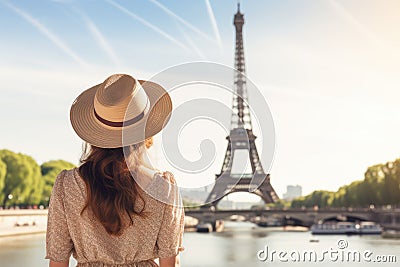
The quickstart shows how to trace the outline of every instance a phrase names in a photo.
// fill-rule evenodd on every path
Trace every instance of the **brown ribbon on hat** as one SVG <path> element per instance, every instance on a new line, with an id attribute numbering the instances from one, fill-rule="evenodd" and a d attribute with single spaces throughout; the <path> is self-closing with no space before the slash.
<path id="1" fill-rule="evenodd" d="M 95 109 L 93 109 L 95 117 L 101 122 L 106 125 L 109 126 L 114 127 L 118 127 L 129 126 L 139 121 L 144 117 L 147 107 L 148 103 L 147 102 L 145 109 L 139 114 L 133 118 L 125 121 L 119 122 L 110 121 L 103 118 L 99 115 L 97 113 Z"/>

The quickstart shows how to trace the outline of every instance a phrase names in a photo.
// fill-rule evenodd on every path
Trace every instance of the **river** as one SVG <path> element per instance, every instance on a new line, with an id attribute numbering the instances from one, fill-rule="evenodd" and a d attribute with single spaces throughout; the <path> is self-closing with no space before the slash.
<path id="1" fill-rule="evenodd" d="M 241 223 L 227 222 L 224 232 L 207 234 L 201 233 L 185 233 L 184 238 L 185 251 L 181 255 L 181 267 L 203 267 L 214 266 L 218 267 L 231 266 L 237 267 L 250 266 L 289 266 L 293 264 L 298 267 L 313 266 L 332 266 L 336 265 L 347 266 L 369 266 L 373 267 L 382 266 L 399 266 L 400 260 L 400 240 L 383 239 L 379 236 L 313 236 L 308 232 L 298 232 L 256 227 L 249 223 Z M 0 238 L 0 267 L 48 266 L 48 262 L 44 259 L 45 253 L 45 234 Z M 76 266 L 76 261 L 72 260 L 69 266 Z M 393 261 L 397 261 L 384 263 L 381 261 Z"/>

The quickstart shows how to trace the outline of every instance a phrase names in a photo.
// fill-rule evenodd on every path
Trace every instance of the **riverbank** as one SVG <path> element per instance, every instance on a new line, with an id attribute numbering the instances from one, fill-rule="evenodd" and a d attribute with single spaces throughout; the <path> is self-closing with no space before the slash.
<path id="1" fill-rule="evenodd" d="M 36 225 L 32 226 L 16 226 L 9 228 L 11 227 L 0 227 L 0 238 L 4 237 L 17 236 L 25 235 L 38 234 L 45 233 L 46 231 L 46 226 L 39 225 Z"/>
<path id="2" fill-rule="evenodd" d="M 0 210 L 0 238 L 2 237 L 15 236 L 45 233 L 47 226 L 47 218 L 48 210 L 44 209 L 43 210 L 37 209 L 11 209 L 7 210 Z M 185 221 L 185 232 L 191 232 L 196 231 L 197 220 L 186 216 Z"/>
<path id="3" fill-rule="evenodd" d="M 16 236 L 25 235 L 44 233 L 46 232 L 47 218 L 47 210 L 21 209 L 12 209 L 8 210 L 0 210 L 0 237 Z"/>

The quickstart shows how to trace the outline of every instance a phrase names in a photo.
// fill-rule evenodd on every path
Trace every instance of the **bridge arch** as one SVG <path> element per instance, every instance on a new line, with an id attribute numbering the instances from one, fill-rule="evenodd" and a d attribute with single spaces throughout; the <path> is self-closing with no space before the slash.
<path id="1" fill-rule="evenodd" d="M 210 203 L 210 205 L 215 207 L 215 209 L 246 209 L 250 209 L 255 205 L 260 205 L 260 201 L 262 200 L 264 204 L 267 203 L 260 195 L 254 192 L 250 192 L 247 190 L 235 190 L 227 193 L 221 198 L 217 200 L 212 203 Z M 233 205 L 235 206 L 235 202 L 243 202 L 248 202 L 248 205 L 244 204 L 244 206 L 239 206 L 233 207 L 230 206 L 226 207 L 220 205 L 226 201 L 230 201 L 234 202 Z M 249 199 L 238 200 L 238 198 L 243 198 L 245 197 L 249 197 Z M 231 197 L 231 199 L 228 198 Z"/>
<path id="2" fill-rule="evenodd" d="M 369 221 L 370 219 L 367 215 L 363 215 L 357 214 L 356 215 L 352 214 L 348 214 L 344 213 L 336 216 L 328 215 L 324 217 L 319 218 L 321 222 L 322 220 L 323 222 L 328 221 L 346 221 L 350 222 L 365 221 Z"/>
<path id="3" fill-rule="evenodd" d="M 309 227 L 310 225 L 302 218 L 295 216 L 283 216 L 282 218 L 282 222 L 284 226 L 304 226 Z"/>

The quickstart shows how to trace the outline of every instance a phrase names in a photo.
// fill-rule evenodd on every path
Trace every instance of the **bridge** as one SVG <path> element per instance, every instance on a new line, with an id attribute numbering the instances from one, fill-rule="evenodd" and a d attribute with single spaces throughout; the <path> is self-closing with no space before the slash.
<path id="1" fill-rule="evenodd" d="M 309 208 L 289 209 L 265 209 L 259 210 L 255 209 L 245 210 L 217 210 L 201 208 L 199 209 L 187 209 L 185 212 L 186 215 L 197 219 L 202 223 L 210 223 L 214 225 L 217 221 L 224 220 L 232 220 L 232 218 L 240 218 L 244 221 L 250 221 L 254 222 L 271 218 L 279 220 L 285 225 L 293 225 L 306 226 L 308 227 L 319 221 L 334 220 L 334 219 L 346 221 L 372 221 L 378 223 L 386 229 L 391 229 L 400 230 L 400 209 L 381 209 L 359 208 L 336 208 L 314 209 Z"/>

